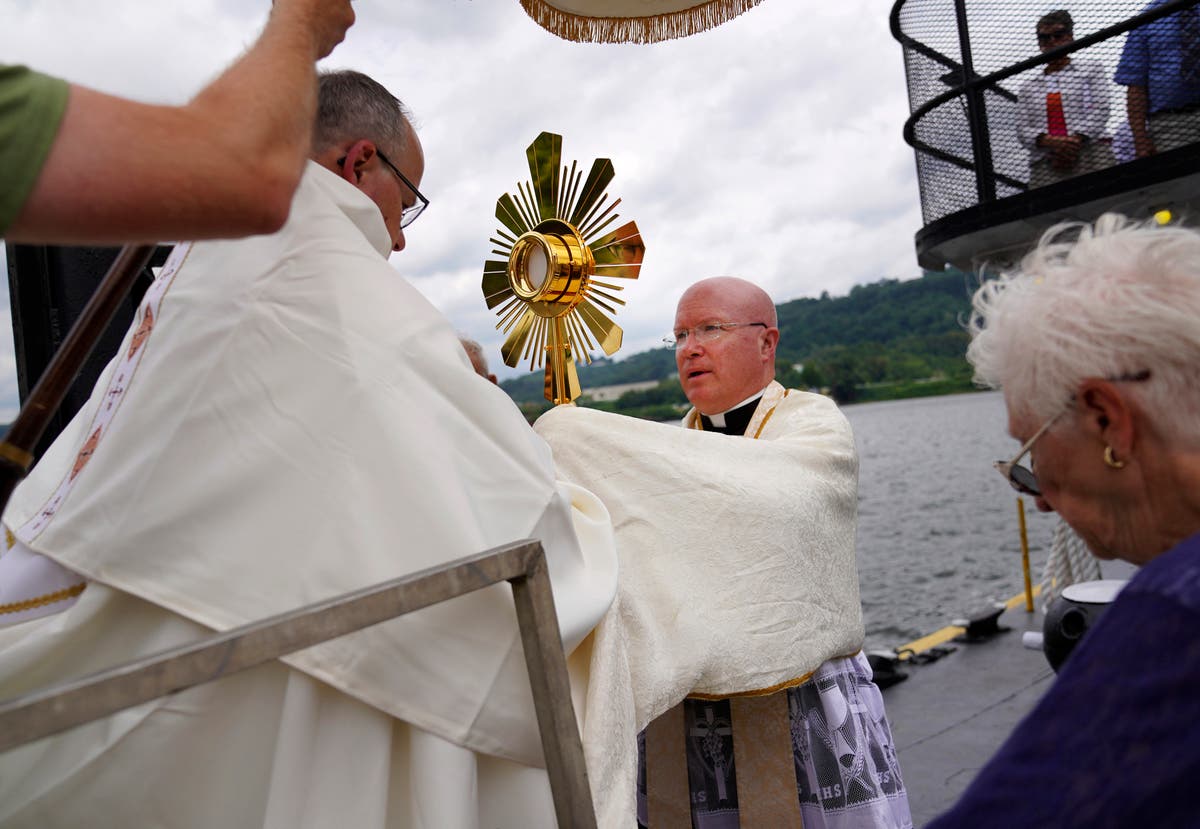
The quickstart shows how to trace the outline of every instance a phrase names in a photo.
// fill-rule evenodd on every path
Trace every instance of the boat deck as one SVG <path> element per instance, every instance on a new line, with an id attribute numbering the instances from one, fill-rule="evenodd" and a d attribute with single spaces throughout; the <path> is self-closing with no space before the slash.
<path id="1" fill-rule="evenodd" d="M 952 640 L 944 645 L 957 650 L 928 664 L 902 663 L 900 668 L 909 678 L 882 691 L 908 794 L 914 825 L 921 826 L 950 807 L 1013 729 L 1017 722 L 1033 707 L 1053 681 L 1054 674 L 1041 651 L 1025 648 L 1021 642 L 1022 631 L 1041 631 L 1041 612 L 1027 613 L 1023 606 L 1005 611 L 999 623 L 1012 629 L 987 641 L 971 644 Z"/>
<path id="2" fill-rule="evenodd" d="M 908 794 L 914 825 L 920 827 L 949 808 L 1026 714 L 1049 688 L 1055 676 L 1041 650 L 1026 649 L 1021 642 L 1023 631 L 1041 631 L 1043 617 L 1038 599 L 1035 613 L 1026 612 L 1023 598 L 1011 600 L 998 622 L 1011 630 L 975 644 L 951 639 L 940 646 L 956 649 L 936 661 L 920 664 L 920 656 L 900 662 L 897 668 L 909 678 L 882 690 L 884 700 Z M 1104 578 L 1131 578 L 1135 568 L 1122 562 L 1104 562 Z"/>

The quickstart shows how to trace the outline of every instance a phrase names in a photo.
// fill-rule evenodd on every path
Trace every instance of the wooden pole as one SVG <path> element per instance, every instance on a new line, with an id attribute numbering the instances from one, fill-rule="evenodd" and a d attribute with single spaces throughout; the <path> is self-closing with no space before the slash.
<path id="1" fill-rule="evenodd" d="M 1023 499 L 1018 497 L 1017 502 L 1022 558 L 1025 592 L 1025 601 L 1026 611 L 1030 613 L 1034 612 L 1034 607 L 1031 577 L 1029 552 L 1025 514 Z"/>
<path id="2" fill-rule="evenodd" d="M 138 275 L 151 259 L 156 245 L 124 246 L 38 381 L 0 444 L 0 513 L 2 513 L 12 492 L 34 463 L 33 451 L 72 383 L 118 308 L 127 296 Z"/>

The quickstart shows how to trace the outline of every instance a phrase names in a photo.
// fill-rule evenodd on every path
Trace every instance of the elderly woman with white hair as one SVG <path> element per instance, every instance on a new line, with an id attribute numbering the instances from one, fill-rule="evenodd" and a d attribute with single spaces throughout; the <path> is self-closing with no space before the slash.
<path id="1" fill-rule="evenodd" d="M 1200 780 L 1200 233 L 1188 229 L 1135 224 L 1108 214 L 1091 226 L 1060 226 L 1050 231 L 1016 271 L 984 284 L 975 295 L 969 354 L 978 381 L 1004 390 L 1010 434 L 1022 444 L 1014 460 L 996 465 L 1015 488 L 1035 497 L 1040 510 L 1056 510 L 1100 558 L 1120 558 L 1142 566 L 1068 659 L 1052 687 L 970 786 L 958 804 L 931 826 L 1191 826 L 1200 824 L 1200 799 L 1192 787 Z"/>

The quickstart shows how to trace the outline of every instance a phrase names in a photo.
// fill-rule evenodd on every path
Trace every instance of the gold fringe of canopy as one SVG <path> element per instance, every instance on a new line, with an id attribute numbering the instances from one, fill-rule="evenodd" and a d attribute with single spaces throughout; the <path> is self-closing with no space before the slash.
<path id="1" fill-rule="evenodd" d="M 690 36 L 720 25 L 758 5 L 761 0 L 710 0 L 696 4 L 687 0 L 548 0 L 521 0 L 521 5 L 535 22 L 555 35 L 571 41 L 597 43 L 651 43 Z"/>

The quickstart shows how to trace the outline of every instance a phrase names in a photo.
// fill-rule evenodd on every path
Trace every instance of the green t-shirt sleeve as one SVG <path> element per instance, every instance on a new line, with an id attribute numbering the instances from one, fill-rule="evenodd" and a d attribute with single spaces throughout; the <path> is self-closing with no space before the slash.
<path id="1" fill-rule="evenodd" d="M 25 67 L 0 65 L 0 238 L 19 212 L 33 188 L 60 126 L 67 102 L 69 86 L 65 81 L 32 71 Z"/>

